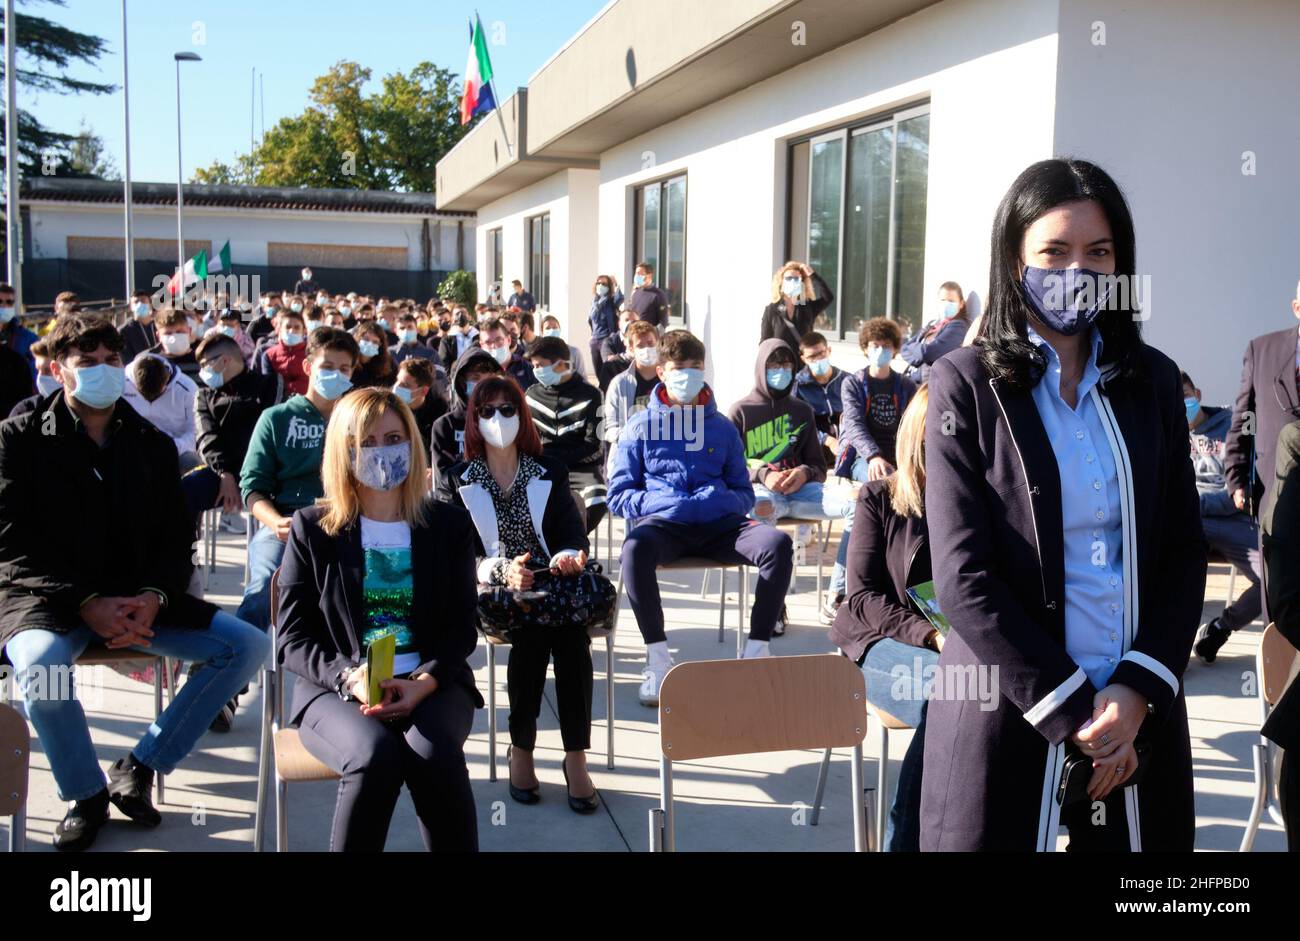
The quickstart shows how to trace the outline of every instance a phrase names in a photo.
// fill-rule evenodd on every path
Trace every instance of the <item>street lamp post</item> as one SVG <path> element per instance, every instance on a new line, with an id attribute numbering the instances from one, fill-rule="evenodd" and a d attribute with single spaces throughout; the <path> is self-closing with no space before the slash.
<path id="1" fill-rule="evenodd" d="M 177 113 L 177 143 L 178 165 L 177 200 L 178 249 L 178 291 L 183 296 L 185 288 L 183 281 L 184 260 L 183 215 L 183 174 L 181 124 L 182 115 L 181 104 L 180 68 L 182 62 L 201 62 L 201 57 L 192 52 L 179 52 L 174 54 L 176 65 Z"/>

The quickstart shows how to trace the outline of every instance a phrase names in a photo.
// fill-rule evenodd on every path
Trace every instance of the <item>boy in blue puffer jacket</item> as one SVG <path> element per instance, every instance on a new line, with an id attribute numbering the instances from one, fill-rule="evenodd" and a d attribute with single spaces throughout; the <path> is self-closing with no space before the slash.
<path id="1" fill-rule="evenodd" d="M 660 381 L 651 394 L 649 407 L 631 418 L 620 437 L 609 478 L 607 500 L 610 511 L 633 521 L 620 557 L 629 598 L 647 649 L 647 665 L 639 695 L 642 705 L 657 706 L 661 682 L 673 663 L 668 650 L 656 568 L 686 556 L 704 557 L 726 564 L 746 563 L 758 567 L 758 578 L 745 657 L 768 656 L 770 641 L 793 571 L 793 549 L 789 535 L 746 518 L 756 502 L 740 436 L 732 422 L 718 412 L 712 391 L 704 382 L 705 346 L 686 330 L 673 330 L 662 336 L 658 369 Z"/>

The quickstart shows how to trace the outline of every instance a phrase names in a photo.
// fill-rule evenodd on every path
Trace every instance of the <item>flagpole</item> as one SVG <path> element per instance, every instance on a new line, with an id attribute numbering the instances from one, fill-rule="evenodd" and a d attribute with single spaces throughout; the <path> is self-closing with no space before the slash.
<path id="1" fill-rule="evenodd" d="M 129 303 L 132 295 L 134 280 L 133 202 L 130 147 L 129 67 L 128 56 L 127 0 L 122 0 L 123 74 L 124 120 L 124 195 L 125 213 L 124 211 L 125 300 Z"/>
<path id="2" fill-rule="evenodd" d="M 15 296 L 15 308 L 21 316 L 23 309 L 22 273 L 21 261 L 22 247 L 19 169 L 18 162 L 18 111 L 16 97 L 16 58 L 17 32 L 13 0 L 5 0 L 5 133 L 6 163 L 6 233 L 7 277 Z"/>
<path id="3" fill-rule="evenodd" d="M 498 94 L 493 77 L 489 78 L 488 83 L 494 99 L 494 110 L 498 115 L 504 141 L 507 148 L 508 157 L 513 160 L 513 149 L 509 140 L 507 131 L 501 111 L 502 101 Z M 482 29 L 481 19 L 476 8 L 475 13 L 475 29 Z M 474 35 L 471 31 L 471 40 Z"/>

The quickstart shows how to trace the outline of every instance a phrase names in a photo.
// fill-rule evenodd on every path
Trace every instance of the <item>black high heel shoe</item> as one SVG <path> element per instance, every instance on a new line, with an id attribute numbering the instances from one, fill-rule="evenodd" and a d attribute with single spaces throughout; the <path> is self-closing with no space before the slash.
<path id="1" fill-rule="evenodd" d="M 576 797 L 568 791 L 569 779 L 566 763 L 562 760 L 562 769 L 566 785 L 566 794 L 570 809 L 576 813 L 583 814 L 589 814 L 595 812 L 598 808 L 598 798 L 595 792 L 589 797 Z"/>
<path id="2" fill-rule="evenodd" d="M 535 787 L 527 789 L 515 786 L 510 778 L 509 769 L 510 757 L 514 746 L 509 746 L 507 750 L 508 774 L 508 788 L 510 796 L 516 801 L 523 804 L 537 804 L 540 800 L 539 788 Z"/>

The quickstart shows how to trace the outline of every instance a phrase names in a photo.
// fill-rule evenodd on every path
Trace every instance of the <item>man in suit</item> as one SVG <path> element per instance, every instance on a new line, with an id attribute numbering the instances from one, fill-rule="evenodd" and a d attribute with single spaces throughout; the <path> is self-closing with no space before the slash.
<path id="1" fill-rule="evenodd" d="M 1227 437 L 1225 474 L 1229 491 L 1237 508 L 1257 515 L 1272 483 L 1278 437 L 1283 427 L 1300 416 L 1300 334 L 1294 325 L 1254 338 L 1249 343 L 1244 357 L 1242 380 L 1235 406 L 1232 424 Z M 1292 313 L 1300 319 L 1300 288 L 1298 284 L 1296 297 L 1291 300 Z"/>

